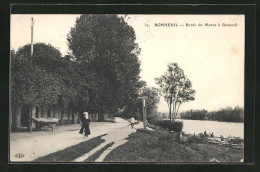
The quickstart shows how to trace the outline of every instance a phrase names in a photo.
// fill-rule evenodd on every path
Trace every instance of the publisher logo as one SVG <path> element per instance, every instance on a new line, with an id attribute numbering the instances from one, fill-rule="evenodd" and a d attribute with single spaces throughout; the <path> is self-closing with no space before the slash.
<path id="1" fill-rule="evenodd" d="M 23 158 L 24 156 L 24 154 L 22 153 L 16 153 L 15 156 L 17 158 Z"/>

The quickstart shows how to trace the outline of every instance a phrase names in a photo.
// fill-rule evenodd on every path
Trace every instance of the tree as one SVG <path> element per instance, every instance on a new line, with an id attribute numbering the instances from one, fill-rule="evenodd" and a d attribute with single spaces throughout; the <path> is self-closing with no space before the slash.
<path id="1" fill-rule="evenodd" d="M 172 111 L 173 113 L 173 117 L 176 118 L 178 111 L 178 110 L 182 103 L 189 101 L 194 99 L 195 90 L 192 89 L 192 85 L 189 79 L 184 75 L 184 71 L 179 67 L 177 63 L 170 63 L 168 66 L 167 72 L 165 72 L 165 74 L 158 78 L 155 78 L 156 84 L 158 84 L 160 88 L 159 90 L 161 95 L 163 96 L 168 105 L 169 111 L 169 116 L 171 122 L 172 120 Z"/>
<path id="2" fill-rule="evenodd" d="M 149 121 L 153 119 L 154 118 L 156 118 L 157 114 L 158 105 L 160 101 L 159 94 L 157 89 L 153 87 L 146 87 L 143 91 L 140 96 L 142 97 L 144 96 L 148 97 L 146 99 L 146 108 L 147 120 Z M 140 105 L 142 105 L 141 102 Z"/>
<path id="3" fill-rule="evenodd" d="M 99 114 L 99 120 L 103 121 L 103 114 L 113 111 L 117 108 L 122 108 L 127 104 L 137 97 L 139 86 L 140 61 L 137 59 L 140 52 L 139 46 L 135 43 L 136 38 L 134 29 L 125 22 L 124 18 L 114 15 L 81 15 L 76 21 L 76 25 L 71 30 L 67 37 L 68 45 L 71 51 L 71 54 L 82 70 L 81 81 L 85 77 L 87 78 L 86 82 L 82 82 L 83 86 L 80 92 L 84 93 L 86 102 L 87 103 L 86 110 Z"/>
<path id="4" fill-rule="evenodd" d="M 195 90 L 192 89 L 192 85 L 189 79 L 185 77 L 183 81 L 184 81 L 184 83 L 183 87 L 180 88 L 179 93 L 176 98 L 178 100 L 174 101 L 176 103 L 173 106 L 174 113 L 173 114 L 173 115 L 175 119 L 178 113 L 179 108 L 181 105 L 183 103 L 194 100 Z"/>
<path id="5" fill-rule="evenodd" d="M 62 66 L 62 62 L 61 53 L 56 49 L 52 46 L 41 43 L 36 43 L 34 46 L 34 53 L 32 58 L 30 52 L 30 44 L 26 45 L 19 49 L 16 54 L 15 57 L 16 66 L 12 72 L 12 75 L 14 80 L 13 84 L 13 88 L 18 91 L 14 96 L 19 98 L 18 102 L 22 103 L 27 104 L 31 102 L 35 105 L 50 104 L 54 104 L 58 102 L 58 98 L 62 93 L 62 88 L 64 85 L 62 78 L 67 77 L 59 71 L 66 66 Z"/>
<path id="6" fill-rule="evenodd" d="M 143 89 L 142 87 L 140 94 L 138 95 L 142 97 L 145 96 L 146 96 L 146 109 L 147 119 L 148 121 L 156 117 L 157 114 L 158 104 L 160 100 L 159 98 L 159 94 L 157 89 L 153 87 L 148 87 L 144 85 Z M 142 100 L 137 98 L 127 106 L 125 108 L 123 113 L 124 113 L 126 117 L 130 117 L 133 116 L 137 119 L 142 119 L 142 113 L 143 115 L 142 108 Z"/>
<path id="7" fill-rule="evenodd" d="M 15 58 L 12 63 L 13 67 L 11 73 L 11 99 L 14 104 L 21 106 L 26 105 L 30 105 L 30 115 L 32 115 L 32 106 L 52 105 L 58 103 L 60 98 L 64 93 L 69 92 L 67 88 L 63 78 L 66 78 L 66 75 L 64 75 L 60 72 L 64 67 L 62 64 L 62 59 L 61 54 L 57 49 L 52 46 L 41 43 L 36 43 L 34 46 L 34 53 L 31 57 L 30 48 L 30 44 L 26 45 L 21 48 L 14 54 Z"/>

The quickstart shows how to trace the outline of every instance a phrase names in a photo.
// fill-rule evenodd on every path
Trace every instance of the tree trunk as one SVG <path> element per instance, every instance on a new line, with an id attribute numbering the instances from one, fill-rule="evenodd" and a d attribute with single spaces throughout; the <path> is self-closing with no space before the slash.
<path id="1" fill-rule="evenodd" d="M 19 127 L 21 126 L 21 106 L 17 105 L 14 105 L 10 108 L 12 108 L 12 114 L 13 112 L 12 117 L 12 128 L 15 130 Z"/>
<path id="2" fill-rule="evenodd" d="M 44 107 L 42 105 L 40 108 L 40 117 L 44 117 Z"/>
<path id="3" fill-rule="evenodd" d="M 175 104 L 173 102 L 172 111 L 172 115 L 173 113 L 172 117 L 173 115 L 172 119 L 174 122 L 175 111 L 175 107 L 174 109 Z"/>
<path id="4" fill-rule="evenodd" d="M 169 105 L 169 113 L 170 121 L 172 121 L 172 111 L 171 113 L 172 107 L 172 94 L 171 97 Z"/>
<path id="5" fill-rule="evenodd" d="M 176 116 L 177 116 L 179 108 L 181 104 L 180 102 L 179 104 L 176 112 Z"/>
<path id="6" fill-rule="evenodd" d="M 53 106 L 49 105 L 48 107 L 49 111 L 48 114 L 49 112 L 49 117 L 52 118 L 53 118 Z"/>
<path id="7" fill-rule="evenodd" d="M 58 107 L 56 108 L 57 112 L 57 118 L 60 119 L 60 108 Z"/>
<path id="8" fill-rule="evenodd" d="M 32 106 L 32 117 L 36 117 L 36 106 Z"/>
<path id="9" fill-rule="evenodd" d="M 57 107 L 53 106 L 53 118 L 56 118 L 56 114 L 54 113 L 56 112 L 56 108 Z"/>
<path id="10" fill-rule="evenodd" d="M 71 122 L 72 118 L 72 113 L 71 109 L 68 109 L 68 120 L 70 120 Z"/>
<path id="11" fill-rule="evenodd" d="M 171 105 L 169 108 L 169 118 L 171 122 Z"/>
<path id="12" fill-rule="evenodd" d="M 176 108 L 177 102 L 174 102 L 173 109 L 173 119 L 175 120 L 177 115 L 176 111 L 178 110 Z"/>
<path id="13" fill-rule="evenodd" d="M 40 117 L 40 108 L 37 106 L 36 105 L 36 110 L 35 117 L 38 118 Z"/>
<path id="14" fill-rule="evenodd" d="M 79 116 L 79 112 L 77 112 L 76 115 L 77 123 L 80 123 Z"/>
<path id="15" fill-rule="evenodd" d="M 99 113 L 98 116 L 98 120 L 99 122 L 103 122 L 104 120 L 104 114 L 102 113 L 103 114 Z"/>
<path id="16" fill-rule="evenodd" d="M 36 115 L 35 113 L 36 118 L 41 118 L 41 106 L 36 106 Z M 37 130 L 41 128 L 40 127 L 39 123 L 36 123 L 36 128 Z"/>
<path id="17" fill-rule="evenodd" d="M 72 119 L 74 125 L 75 123 L 75 117 L 74 112 L 75 111 L 71 110 L 72 114 Z"/>
<path id="18" fill-rule="evenodd" d="M 62 123 L 63 122 L 64 110 L 62 108 L 61 113 L 60 119 Z"/>
<path id="19" fill-rule="evenodd" d="M 29 108 L 30 114 L 29 112 L 28 121 L 28 129 L 31 133 L 32 131 L 32 106 L 30 102 Z"/>
<path id="20" fill-rule="evenodd" d="M 73 123 L 76 124 L 77 124 L 78 119 L 77 118 L 77 114 L 74 109 L 73 111 L 72 109 L 72 113 Z"/>
<path id="21" fill-rule="evenodd" d="M 48 110 L 46 105 L 45 104 L 42 108 L 42 117 L 47 118 L 47 116 Z"/>
<path id="22" fill-rule="evenodd" d="M 174 97 L 173 108 L 174 115 L 174 119 L 176 119 L 176 108 L 178 96 L 179 91 L 178 90 Z"/>

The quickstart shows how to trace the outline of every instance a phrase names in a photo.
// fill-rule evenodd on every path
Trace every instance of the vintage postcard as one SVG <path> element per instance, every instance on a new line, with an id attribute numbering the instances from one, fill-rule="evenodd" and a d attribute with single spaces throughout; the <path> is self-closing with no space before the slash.
<path id="1" fill-rule="evenodd" d="M 9 158 L 10 163 L 24 162 L 28 163 L 51 162 L 86 163 L 107 162 L 114 163 L 137 162 L 159 163 L 244 163 L 244 106 L 245 40 L 245 15 L 204 15 L 126 14 L 11 14 L 10 29 L 11 36 L 10 73 L 10 111 Z"/>

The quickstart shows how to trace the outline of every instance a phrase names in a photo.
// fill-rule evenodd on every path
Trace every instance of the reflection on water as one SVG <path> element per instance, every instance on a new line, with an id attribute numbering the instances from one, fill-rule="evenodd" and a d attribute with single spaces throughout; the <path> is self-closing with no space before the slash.
<path id="1" fill-rule="evenodd" d="M 183 132 L 185 132 L 187 134 L 197 134 L 202 133 L 205 131 L 209 134 L 210 132 L 210 135 L 213 131 L 214 136 L 218 136 L 223 135 L 224 137 L 233 136 L 244 138 L 244 123 L 223 122 L 212 121 L 194 120 L 182 120 L 183 122 Z"/>

